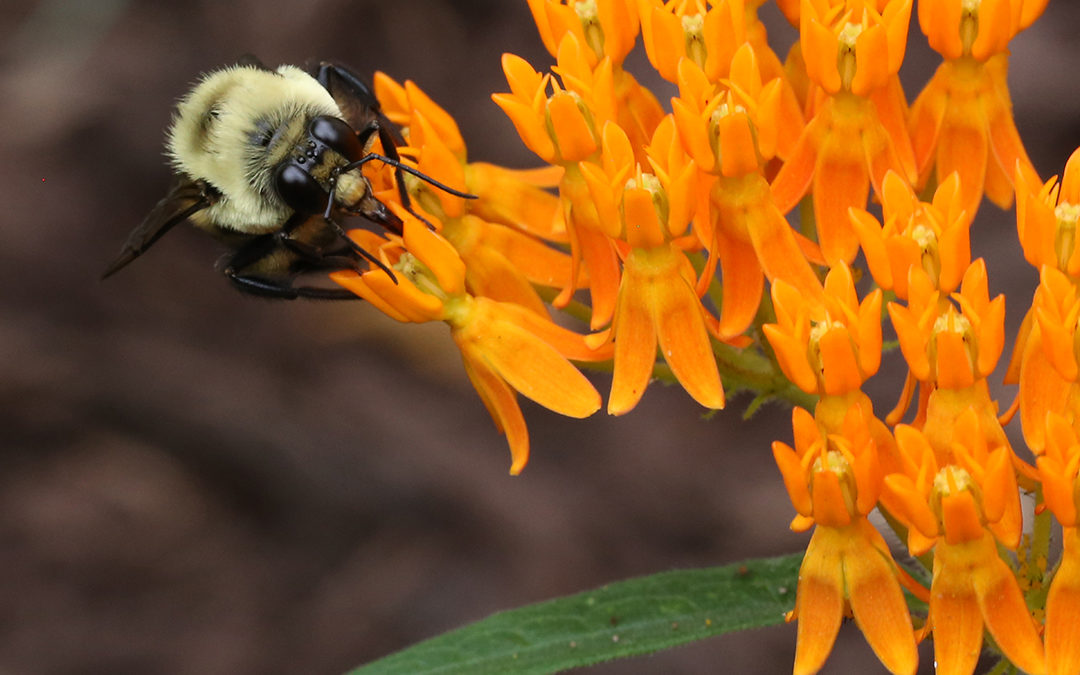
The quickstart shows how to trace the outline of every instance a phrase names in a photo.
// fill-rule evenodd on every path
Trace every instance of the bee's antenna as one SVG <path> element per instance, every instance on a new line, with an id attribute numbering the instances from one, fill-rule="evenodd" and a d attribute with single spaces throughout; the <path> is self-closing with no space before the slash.
<path id="1" fill-rule="evenodd" d="M 350 163 L 342 167 L 341 171 L 350 171 L 361 166 L 371 160 L 378 160 L 386 164 L 411 174 L 432 185 L 452 195 L 468 199 L 478 199 L 477 195 L 475 195 L 457 190 L 442 183 L 412 167 L 390 157 L 375 153 L 369 153 L 360 159 Z"/>

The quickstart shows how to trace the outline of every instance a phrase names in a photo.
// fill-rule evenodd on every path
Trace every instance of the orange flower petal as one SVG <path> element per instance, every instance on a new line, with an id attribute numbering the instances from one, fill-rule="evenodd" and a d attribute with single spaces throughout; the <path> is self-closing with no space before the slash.
<path id="1" fill-rule="evenodd" d="M 513 316 L 502 312 L 502 304 L 482 297 L 475 299 L 468 321 L 455 327 L 455 339 L 459 344 L 465 344 L 514 389 L 539 404 L 563 415 L 579 418 L 587 417 L 600 408 L 601 398 L 589 381 L 554 348 L 512 320 Z"/>
<path id="2" fill-rule="evenodd" d="M 527 0 L 528 4 L 542 41 L 545 47 L 552 55 L 556 54 L 560 35 L 556 35 L 552 28 L 549 18 L 549 5 L 554 4 L 549 0 Z"/>
<path id="3" fill-rule="evenodd" d="M 654 310 L 661 353 L 684 389 L 702 406 L 713 409 L 722 409 L 725 405 L 725 396 L 699 301 L 691 286 L 681 279 L 668 280 L 668 289 L 656 289 Z"/>
<path id="4" fill-rule="evenodd" d="M 921 29 L 928 38 L 931 48 L 943 55 L 947 59 L 956 59 L 962 57 L 964 48 L 961 39 L 960 25 L 963 14 L 960 0 L 938 0 L 934 2 L 918 2 L 918 16 Z"/>
<path id="5" fill-rule="evenodd" d="M 631 276 L 626 278 L 618 298 L 618 304 L 613 323 L 613 329 L 616 335 L 613 376 L 607 409 L 609 414 L 616 415 L 625 414 L 634 408 L 643 394 L 651 377 L 656 358 L 657 335 L 651 312 L 634 296 L 643 290 L 639 288 L 636 277 Z"/>
<path id="6" fill-rule="evenodd" d="M 450 296 L 464 294 L 465 266 L 457 252 L 450 243 L 419 220 L 401 209 L 397 209 L 398 214 L 404 222 L 404 241 L 406 249 L 431 269 L 438 281 L 441 288 Z"/>
<path id="7" fill-rule="evenodd" d="M 888 38 L 885 28 L 881 24 L 869 26 L 856 37 L 857 70 L 851 82 L 851 92 L 857 96 L 864 97 L 870 94 L 873 90 L 883 86 L 889 74 L 890 65 Z"/>
<path id="8" fill-rule="evenodd" d="M 504 112 L 511 120 L 520 137 L 527 147 L 545 161 L 552 162 L 556 160 L 554 143 L 549 135 L 543 118 L 529 105 L 508 94 L 497 93 L 492 95 L 492 99 Z"/>
<path id="9" fill-rule="evenodd" d="M 829 94 L 835 94 L 842 88 L 842 82 L 838 67 L 838 41 L 830 29 L 817 21 L 803 15 L 800 28 L 802 51 L 805 59 L 807 76 Z"/>
<path id="10" fill-rule="evenodd" d="M 987 130 L 996 165 L 1004 172 L 1006 179 L 1011 182 L 1014 170 L 1019 170 L 1030 184 L 1037 184 L 1040 180 L 1024 147 L 1012 116 L 1009 103 L 1005 100 L 987 111 Z M 1008 200 L 994 199 L 995 203 L 1002 208 L 1008 208 L 1011 204 L 1011 191 Z"/>
<path id="11" fill-rule="evenodd" d="M 372 304 L 375 308 L 394 319 L 400 322 L 423 321 L 418 317 L 414 317 L 400 310 L 371 290 L 358 272 L 351 270 L 343 270 L 330 273 L 329 278 L 353 293 Z M 438 310 L 441 314 L 441 302 Z"/>
<path id="12" fill-rule="evenodd" d="M 889 255 L 883 235 L 881 225 L 873 215 L 863 209 L 852 207 L 848 214 L 852 225 L 858 237 L 870 271 L 875 281 L 884 289 L 891 290 L 894 285 Z"/>
<path id="13" fill-rule="evenodd" d="M 747 213 L 747 227 L 755 253 L 763 271 L 770 281 L 781 279 L 797 288 L 803 295 L 805 301 L 820 304 L 824 302 L 824 295 L 821 282 L 803 254 L 788 222 L 772 204 L 766 204 L 761 208 L 756 208 Z"/>
<path id="14" fill-rule="evenodd" d="M 780 470 L 787 491 L 794 507 L 799 514 L 806 516 L 811 516 L 813 512 L 813 504 L 800 458 L 791 447 L 779 441 L 773 441 L 772 446 L 774 458 Z"/>
<path id="15" fill-rule="evenodd" d="M 995 54 L 1007 48 L 1008 43 L 1014 33 L 1014 21 L 1013 16 L 1015 3 L 1010 0 L 983 0 L 978 7 L 977 18 L 979 29 L 971 46 L 971 54 L 977 61 L 984 61 Z"/>
<path id="16" fill-rule="evenodd" d="M 890 672 L 899 675 L 914 675 L 918 667 L 918 658 L 910 614 L 902 592 L 886 545 L 876 530 L 865 519 L 857 522 L 863 538 L 857 548 L 844 558 L 845 579 L 855 620 L 877 656 Z M 876 548 L 870 542 L 877 542 Z"/>
<path id="17" fill-rule="evenodd" d="M 377 71 L 373 77 L 373 84 L 376 97 L 388 118 L 396 124 L 403 126 L 408 125 L 412 109 L 405 88 L 383 72 Z"/>
<path id="18" fill-rule="evenodd" d="M 486 163 L 477 162 L 466 165 L 466 183 L 468 190 L 478 195 L 480 199 L 469 201 L 469 211 L 484 220 L 508 226 L 553 242 L 567 242 L 565 225 L 558 216 L 562 210 L 556 196 L 542 189 L 530 179 L 536 177 L 534 172 L 512 170 Z M 546 167 L 556 171 L 553 186 L 561 179 L 562 169 L 558 167 Z M 556 223 L 563 227 L 555 227 Z"/>
<path id="19" fill-rule="evenodd" d="M 1077 509 L 1073 497 L 1073 484 L 1075 477 L 1067 474 L 1065 468 L 1059 460 L 1047 457 L 1037 457 L 1036 462 L 1040 472 L 1040 477 L 1045 503 L 1065 528 L 1074 528 L 1077 523 Z"/>
<path id="20" fill-rule="evenodd" d="M 773 201 L 782 214 L 786 214 L 792 210 L 806 194 L 813 181 L 818 154 L 818 150 L 812 136 L 816 129 L 815 121 L 811 120 L 807 125 L 791 153 L 772 182 L 771 189 Z M 695 160 L 702 164 L 695 155 Z"/>
<path id="21" fill-rule="evenodd" d="M 1080 203 L 1080 148 L 1076 148 L 1072 153 L 1066 163 L 1061 182 L 1061 187 L 1059 195 L 1059 202 L 1066 202 L 1072 204 Z"/>
<path id="22" fill-rule="evenodd" d="M 664 245 L 664 228 L 654 205 L 652 194 L 646 188 L 626 188 L 623 193 L 623 217 L 626 229 L 626 241 L 631 247 L 651 249 Z"/>
<path id="23" fill-rule="evenodd" d="M 649 9 L 649 2 L 639 2 L 642 36 L 648 58 L 661 77 L 670 82 L 676 82 L 678 74 L 678 62 L 685 54 L 686 39 L 680 18 L 665 9 L 658 3 Z"/>
<path id="24" fill-rule="evenodd" d="M 847 507 L 845 498 L 837 474 L 830 470 L 815 471 L 812 483 L 813 518 L 819 526 L 833 528 L 841 528 L 851 524 L 851 514 Z"/>
<path id="25" fill-rule="evenodd" d="M 966 343 L 962 334 L 951 332 L 939 332 L 936 337 L 936 381 L 938 386 L 945 389 L 961 389 L 969 387 L 974 384 L 975 376 L 970 361 Z"/>
<path id="26" fill-rule="evenodd" d="M 958 114 L 949 116 L 949 124 L 943 128 L 939 136 L 936 154 L 936 176 L 947 176 L 955 171 L 959 174 L 965 207 L 971 216 L 976 212 L 984 190 L 987 163 L 989 159 L 987 138 L 984 131 L 974 126 L 974 120 L 960 121 Z"/>
<path id="27" fill-rule="evenodd" d="M 548 113 L 560 156 L 563 161 L 574 162 L 586 159 L 597 150 L 598 145 L 588 122 L 578 105 L 577 100 L 568 92 L 558 90 L 548 101 Z"/>
<path id="28" fill-rule="evenodd" d="M 621 191 L 622 185 L 613 183 L 606 172 L 597 164 L 585 161 L 577 163 L 581 176 L 587 186 L 592 205 L 596 212 L 596 219 L 601 223 L 605 223 L 606 233 L 610 236 L 621 236 L 622 232 L 618 225 L 622 221 L 617 200 L 617 190 Z"/>
<path id="29" fill-rule="evenodd" d="M 529 456 L 529 439 L 526 425 L 514 392 L 494 371 L 483 363 L 474 352 L 462 347 L 463 359 L 467 376 L 482 399 L 498 430 L 506 435 L 512 456 L 511 475 L 519 475 L 527 463 Z"/>
<path id="30" fill-rule="evenodd" d="M 824 383 L 824 393 L 828 395 L 840 395 L 855 391 L 861 387 L 863 379 L 859 370 L 856 356 L 853 351 L 849 332 L 845 328 L 827 330 L 819 340 L 821 367 Z"/>
<path id="31" fill-rule="evenodd" d="M 904 357 L 912 373 L 918 381 L 926 382 L 931 378 L 932 372 L 926 349 L 926 339 L 916 317 L 912 316 L 910 309 L 891 302 L 888 305 L 888 312 L 896 333 Z"/>
<path id="32" fill-rule="evenodd" d="M 882 348 L 881 305 L 883 301 L 883 294 L 881 289 L 876 289 L 865 298 L 859 307 L 858 316 L 858 323 L 854 331 L 859 349 L 858 354 L 859 363 L 864 379 L 877 373 L 881 362 Z"/>
<path id="33" fill-rule="evenodd" d="M 833 528 L 818 527 L 814 532 L 800 568 L 796 605 L 798 619 L 796 653 L 793 671 L 794 675 L 812 675 L 821 669 L 834 644 L 841 623 L 844 603 L 843 590 L 843 565 L 837 554 L 840 547 L 832 540 L 836 536 Z"/>
<path id="34" fill-rule="evenodd" d="M 721 155 L 721 174 L 730 177 L 757 172 L 759 167 L 758 150 L 754 132 L 748 115 L 744 113 L 730 113 L 719 118 L 717 125 L 718 145 Z"/>
<path id="35" fill-rule="evenodd" d="M 911 0 L 890 0 L 886 5 L 882 13 L 883 22 L 888 34 L 888 48 L 887 52 L 888 62 L 887 73 L 896 74 L 900 68 L 904 59 L 910 26 L 910 17 L 912 6 Z"/>
<path id="36" fill-rule="evenodd" d="M 993 451 L 985 463 L 985 474 L 982 480 L 983 494 L 982 504 L 984 517 L 992 524 L 1001 521 L 1019 526 L 1020 506 L 1015 473 L 1008 448 L 1002 446 Z M 1020 527 L 1013 527 L 1007 536 L 998 537 L 1007 548 L 1014 549 L 1019 545 Z M 995 534 L 999 534 L 995 528 Z"/>
<path id="37" fill-rule="evenodd" d="M 941 520 L 944 528 L 945 540 L 948 544 L 958 545 L 967 542 L 980 539 L 985 535 L 979 507 L 975 503 L 974 498 L 970 491 L 964 490 L 957 493 L 943 495 L 941 499 Z"/>
<path id="38" fill-rule="evenodd" d="M 411 129 L 422 129 L 425 140 L 417 167 L 420 171 L 459 191 L 467 191 L 464 165 L 459 157 L 443 141 L 447 136 L 434 128 L 423 115 L 417 112 L 414 116 L 414 123 Z M 436 188 L 434 192 L 446 215 L 451 218 L 461 217 L 466 211 L 465 199 Z"/>
<path id="39" fill-rule="evenodd" d="M 377 306 L 386 313 L 399 320 L 418 323 L 443 319 L 443 304 L 441 300 L 422 291 L 409 281 L 399 275 L 397 285 L 383 271 L 379 270 L 356 276 L 348 271 L 331 274 L 331 279 Z M 385 311 L 392 307 L 392 312 Z"/>
<path id="40" fill-rule="evenodd" d="M 530 64 L 521 57 L 508 53 L 504 53 L 500 62 L 514 97 L 530 104 L 542 90 L 544 82 L 544 76 L 534 70 Z"/>
<path id="41" fill-rule="evenodd" d="M 465 144 L 456 121 L 447 111 L 437 104 L 421 89 L 411 81 L 406 81 L 404 86 L 412 108 L 417 114 L 421 114 L 438 136 L 441 141 L 454 155 L 463 160 L 465 156 Z"/>
<path id="42" fill-rule="evenodd" d="M 707 126 L 696 111 L 689 106 L 680 98 L 672 98 L 672 112 L 682 145 L 685 150 L 703 171 L 709 172 L 713 170 L 715 158 L 708 134 Z"/>
<path id="43" fill-rule="evenodd" d="M 1080 540 L 1075 527 L 1065 527 L 1064 531 L 1064 548 L 1060 563 L 1052 580 L 1046 602 L 1045 644 L 1047 671 L 1050 675 L 1065 675 L 1080 672 Z"/>
<path id="44" fill-rule="evenodd" d="M 813 179 L 813 202 L 822 252 L 831 266 L 842 262 L 850 264 L 857 254 L 859 243 L 848 217 L 849 207 L 862 208 L 866 205 L 870 189 L 870 182 L 866 167 L 861 158 L 850 156 L 851 148 L 841 149 L 838 143 L 829 143 L 831 150 L 822 150 Z"/>
<path id="45" fill-rule="evenodd" d="M 608 323 L 614 313 L 620 278 L 618 258 L 611 240 L 603 233 L 586 228 L 577 228 L 575 233 L 581 256 L 587 266 L 590 277 L 590 291 L 592 304 L 591 329 L 596 330 Z"/>
<path id="46" fill-rule="evenodd" d="M 1041 452 L 1045 444 L 1046 415 L 1048 411 L 1063 411 L 1073 389 L 1073 384 L 1062 377 L 1047 359 L 1041 345 L 1042 339 L 1036 328 L 1030 335 L 1024 349 L 1019 381 L 1020 414 L 1023 433 L 1026 444 L 1035 453 Z"/>
<path id="47" fill-rule="evenodd" d="M 817 375 L 810 365 L 806 355 L 806 345 L 792 336 L 781 332 L 775 324 L 767 324 L 762 327 L 765 334 L 776 355 L 779 364 L 786 377 L 794 384 L 807 393 L 817 393 L 818 389 Z"/>
<path id="48" fill-rule="evenodd" d="M 1021 670 L 1028 673 L 1042 673 L 1046 670 L 1043 645 L 1015 577 L 1007 565 L 997 556 L 992 539 L 987 535 L 986 563 L 973 569 L 972 582 L 987 628 L 1006 657 Z M 943 636 L 935 634 L 935 644 Z"/>
<path id="49" fill-rule="evenodd" d="M 719 259 L 723 277 L 724 296 L 718 328 L 718 333 L 722 339 L 739 335 L 751 324 L 760 304 L 764 283 L 764 278 L 756 256 L 751 246 L 736 239 L 728 237 L 721 232 L 716 234 L 718 244 L 716 253 Z"/>
<path id="50" fill-rule="evenodd" d="M 974 672 L 981 650 L 983 627 L 982 615 L 977 600 L 969 588 L 960 587 L 954 590 L 938 579 L 939 575 L 935 575 L 931 591 L 930 609 L 933 625 L 936 672 L 942 675 L 969 675 Z"/>
<path id="51" fill-rule="evenodd" d="M 989 376 L 996 366 L 1004 347 L 1004 336 L 1005 300 L 1004 296 L 997 296 L 982 313 L 981 318 L 977 325 L 976 338 L 978 344 L 977 373 L 983 377 Z"/>
<path id="52" fill-rule="evenodd" d="M 908 130 L 908 108 L 898 76 L 892 75 L 886 81 L 885 85 L 870 94 L 874 113 L 880 125 L 876 133 L 864 137 L 864 144 L 867 149 L 867 161 L 871 167 L 870 174 L 876 189 L 881 187 L 886 173 L 893 170 L 904 183 L 916 183 L 919 175 L 916 163 L 914 148 Z M 884 151 L 879 150 L 876 144 L 880 144 Z"/>
<path id="53" fill-rule="evenodd" d="M 592 362 L 612 359 L 612 351 L 609 344 L 605 342 L 600 346 L 593 346 L 588 336 L 583 336 L 567 329 L 536 313 L 515 305 L 502 303 L 499 311 L 508 319 L 520 325 L 533 335 L 550 345 L 563 356 L 576 361 Z"/>

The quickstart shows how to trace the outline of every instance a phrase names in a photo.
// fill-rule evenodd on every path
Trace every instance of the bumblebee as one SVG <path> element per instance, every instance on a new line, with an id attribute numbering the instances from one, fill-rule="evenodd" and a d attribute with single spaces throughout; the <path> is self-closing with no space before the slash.
<path id="1" fill-rule="evenodd" d="M 187 221 L 227 244 L 233 251 L 222 266 L 225 276 L 242 292 L 277 298 L 357 299 L 344 289 L 293 284 L 299 275 L 316 270 L 357 269 L 363 258 L 395 277 L 387 267 L 347 237 L 336 217 L 358 215 L 400 234 L 402 221 L 375 197 L 361 167 L 369 161 L 379 161 L 394 168 L 403 205 L 412 212 L 402 173 L 410 173 L 449 193 L 468 198 L 473 196 L 451 189 L 401 162 L 396 148 L 405 143 L 398 129 L 385 117 L 370 87 L 342 65 L 324 62 L 308 70 L 286 64 L 273 70 L 248 57 L 237 65 L 209 73 L 179 103 L 167 135 L 166 152 L 176 173 L 173 186 L 129 237 L 102 277 L 109 277 L 137 258 L 175 225 Z M 377 138 L 385 154 L 371 152 Z"/>

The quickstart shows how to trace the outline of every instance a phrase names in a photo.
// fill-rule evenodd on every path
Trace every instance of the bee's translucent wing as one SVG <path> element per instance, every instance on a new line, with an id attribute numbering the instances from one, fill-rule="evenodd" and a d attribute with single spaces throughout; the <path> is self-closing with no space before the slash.
<path id="1" fill-rule="evenodd" d="M 215 199 L 203 182 L 181 180 L 175 184 L 166 196 L 154 207 L 141 224 L 130 233 L 120 252 L 102 275 L 102 279 L 107 278 L 121 269 L 138 257 L 171 228 L 197 212 L 210 206 Z"/>

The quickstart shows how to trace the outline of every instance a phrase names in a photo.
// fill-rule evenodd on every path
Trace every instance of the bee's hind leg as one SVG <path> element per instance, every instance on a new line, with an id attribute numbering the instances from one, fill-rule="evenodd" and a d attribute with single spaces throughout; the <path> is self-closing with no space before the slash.
<path id="1" fill-rule="evenodd" d="M 312 260 L 289 245 L 282 246 L 282 241 L 292 241 L 274 234 L 268 234 L 253 239 L 236 251 L 225 266 L 223 273 L 236 288 L 243 292 L 264 297 L 289 300 L 300 298 L 328 300 L 362 300 L 358 296 L 343 288 L 331 288 L 312 286 L 293 286 L 291 278 L 270 278 L 247 270 L 273 255 L 289 253 L 303 261 L 305 265 L 344 269 L 355 269 L 354 261 L 343 256 L 316 256 Z M 310 255 L 315 253 L 310 250 L 306 253 Z"/>
<path id="2" fill-rule="evenodd" d="M 264 297 L 290 300 L 300 298 L 326 300 L 363 300 L 358 296 L 343 288 L 327 288 L 311 286 L 293 286 L 286 281 L 280 280 L 273 280 L 252 276 L 242 275 L 226 270 L 225 274 L 237 289 L 243 292 Z"/>

